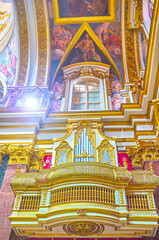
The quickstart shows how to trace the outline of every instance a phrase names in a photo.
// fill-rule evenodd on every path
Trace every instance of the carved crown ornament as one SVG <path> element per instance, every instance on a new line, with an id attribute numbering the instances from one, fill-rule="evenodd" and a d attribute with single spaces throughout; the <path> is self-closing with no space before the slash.
<path id="1" fill-rule="evenodd" d="M 109 74 L 107 70 L 105 72 L 100 70 L 97 70 L 90 66 L 84 66 L 79 69 L 74 71 L 71 71 L 73 72 L 67 74 L 66 77 L 67 80 L 72 80 L 76 79 L 80 77 L 87 76 L 93 76 L 97 78 L 104 79 L 109 77 Z"/>
<path id="2" fill-rule="evenodd" d="M 45 152 L 44 150 L 36 151 L 34 150 L 34 146 L 33 144 L 27 145 L 14 145 L 6 144 L 0 146 L 0 159 L 2 160 L 3 155 L 7 155 L 6 154 L 10 156 L 8 164 L 19 164 L 17 165 L 25 164 L 29 166 L 27 167 L 31 170 L 36 170 L 43 169 L 43 162 L 45 154 Z"/>

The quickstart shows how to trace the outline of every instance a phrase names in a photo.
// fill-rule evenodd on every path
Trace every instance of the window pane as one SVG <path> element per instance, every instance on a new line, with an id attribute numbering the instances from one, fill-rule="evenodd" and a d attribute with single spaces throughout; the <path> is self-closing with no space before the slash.
<path id="1" fill-rule="evenodd" d="M 79 102 L 79 98 L 77 97 L 73 97 L 72 103 L 73 102 L 74 103 L 78 103 Z"/>
<path id="2" fill-rule="evenodd" d="M 88 102 L 94 102 L 94 98 L 90 98 L 89 97 Z"/>
<path id="3" fill-rule="evenodd" d="M 83 110 L 85 108 L 85 104 L 74 104 L 73 106 L 73 110 Z"/>
<path id="4" fill-rule="evenodd" d="M 85 86 L 80 86 L 80 92 L 85 92 Z"/>
<path id="5" fill-rule="evenodd" d="M 99 97 L 99 92 L 94 93 L 95 95 L 95 97 Z"/>
<path id="6" fill-rule="evenodd" d="M 99 98 L 95 98 L 95 101 L 93 102 L 99 102 L 101 100 Z"/>
<path id="7" fill-rule="evenodd" d="M 88 87 L 88 91 L 93 91 L 93 85 L 90 85 L 89 83 Z"/>
<path id="8" fill-rule="evenodd" d="M 89 104 L 88 107 L 90 109 L 94 109 L 94 104 Z"/>
<path id="9" fill-rule="evenodd" d="M 95 91 L 99 91 L 99 85 L 95 85 L 94 88 Z"/>
<path id="10" fill-rule="evenodd" d="M 85 93 L 80 93 L 81 98 L 82 97 L 85 97 Z"/>
<path id="11" fill-rule="evenodd" d="M 95 104 L 95 109 L 100 109 L 100 104 Z"/>
<path id="12" fill-rule="evenodd" d="M 79 102 L 85 102 L 85 98 L 79 98 Z"/>
<path id="13" fill-rule="evenodd" d="M 89 93 L 88 96 L 90 97 L 94 97 L 94 93 Z"/>

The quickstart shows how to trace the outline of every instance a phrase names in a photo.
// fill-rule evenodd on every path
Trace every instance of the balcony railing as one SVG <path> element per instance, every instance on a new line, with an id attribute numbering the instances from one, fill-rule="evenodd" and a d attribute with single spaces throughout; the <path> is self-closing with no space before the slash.
<path id="1" fill-rule="evenodd" d="M 50 205 L 52 206 L 53 205 L 62 203 L 75 202 L 97 202 L 104 203 L 115 204 L 115 192 L 114 190 L 102 187 L 90 186 L 74 186 L 70 187 L 67 187 L 54 190 L 51 191 Z"/>
<path id="2" fill-rule="evenodd" d="M 20 210 L 23 211 L 30 211 L 28 210 L 33 211 L 38 211 L 39 209 L 40 202 L 41 196 L 22 196 L 21 202 L 20 205 Z"/>
<path id="3" fill-rule="evenodd" d="M 127 201 L 128 209 L 131 210 L 145 210 L 149 209 L 149 205 L 147 195 L 140 194 L 142 195 L 137 194 L 135 195 L 128 195 L 127 197 Z"/>

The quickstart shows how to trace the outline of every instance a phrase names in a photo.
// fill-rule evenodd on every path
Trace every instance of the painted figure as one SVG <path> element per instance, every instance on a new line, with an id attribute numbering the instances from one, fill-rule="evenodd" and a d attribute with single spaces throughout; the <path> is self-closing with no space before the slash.
<path id="1" fill-rule="evenodd" d="M 89 35 L 87 34 L 86 34 L 85 38 L 79 41 L 75 47 L 76 50 L 77 48 L 77 54 L 80 60 L 81 61 L 88 62 L 92 60 L 99 62 L 101 62 L 101 60 L 100 56 L 96 53 L 94 44 L 92 40 L 91 40 Z"/>
<path id="2" fill-rule="evenodd" d="M 59 82 L 55 82 L 55 84 L 53 90 L 53 99 L 51 105 L 51 110 L 57 112 L 59 112 L 61 109 L 62 93 L 62 86 Z"/>
<path id="3" fill-rule="evenodd" d="M 53 48 L 52 55 L 52 60 L 60 60 L 64 54 L 72 39 L 72 35 L 69 31 L 64 28 L 60 26 L 56 26 L 53 28 L 52 37 L 52 44 Z"/>
<path id="4" fill-rule="evenodd" d="M 121 41 L 120 37 L 116 34 L 112 25 L 110 23 L 107 27 L 107 29 L 102 31 L 102 35 L 101 36 L 103 43 L 105 47 L 108 51 L 113 57 L 117 57 L 121 55 Z"/>
<path id="5" fill-rule="evenodd" d="M 88 34 L 86 34 L 86 38 L 81 40 L 82 41 L 78 42 L 76 46 L 75 47 L 75 48 L 79 48 L 83 54 L 83 58 L 84 62 L 88 62 L 91 58 L 91 55 L 94 54 L 95 54 L 95 48 L 93 42 L 90 38 Z"/>
<path id="6" fill-rule="evenodd" d="M 120 110 L 121 104 L 123 100 L 121 96 L 120 97 L 120 92 L 121 86 L 118 79 L 117 78 L 113 73 L 114 80 L 113 80 L 111 85 L 112 89 L 112 110 Z"/>
<path id="7" fill-rule="evenodd" d="M 148 6 L 149 12 L 149 16 L 151 20 L 152 18 L 153 11 L 153 7 L 154 5 L 153 0 L 149 0 Z"/>
<path id="8" fill-rule="evenodd" d="M 145 67 L 146 65 L 147 55 L 148 49 L 148 45 L 144 39 L 143 38 L 142 45 L 142 49 L 143 61 Z"/>
<path id="9" fill-rule="evenodd" d="M 16 72 L 16 64 L 17 60 L 16 53 L 16 39 L 14 39 L 16 38 L 12 39 L 5 51 L 5 56 L 0 58 L 0 72 L 2 72 L 5 76 L 7 80 L 7 85 L 12 85 Z"/>
<path id="10" fill-rule="evenodd" d="M 118 94 L 114 94 L 112 97 L 112 110 L 120 110 L 122 101 L 122 97 Z"/>

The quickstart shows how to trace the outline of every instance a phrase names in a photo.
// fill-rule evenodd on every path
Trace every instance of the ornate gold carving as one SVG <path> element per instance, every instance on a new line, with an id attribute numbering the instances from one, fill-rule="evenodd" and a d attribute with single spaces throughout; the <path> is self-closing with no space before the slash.
<path id="1" fill-rule="evenodd" d="M 21 173 L 21 165 L 18 165 L 17 168 L 16 173 Z"/>
<path id="2" fill-rule="evenodd" d="M 154 99 L 153 101 L 152 99 L 152 104 L 153 102 L 155 117 L 156 115 L 157 124 L 159 127 L 159 99 Z"/>
<path id="3" fill-rule="evenodd" d="M 63 227 L 64 231 L 70 235 L 87 236 L 95 234 L 99 235 L 100 234 L 104 231 L 104 226 L 101 224 L 88 221 L 76 221 L 78 222 L 74 222 L 67 224 L 66 223 Z"/>
<path id="4" fill-rule="evenodd" d="M 95 148 L 96 144 L 96 135 L 93 129 L 92 128 L 91 123 L 89 122 L 86 128 L 86 135 L 88 136 L 89 140 L 94 148 Z"/>
<path id="5" fill-rule="evenodd" d="M 103 140 L 97 148 L 98 150 L 98 162 L 102 163 L 101 162 L 103 158 L 104 152 L 106 149 L 107 151 L 109 156 L 113 164 L 115 165 L 115 159 L 114 148 L 110 143 L 108 140 Z"/>
<path id="6" fill-rule="evenodd" d="M 21 193 L 17 193 L 15 201 L 14 208 L 16 211 L 19 207 L 19 203 L 21 198 Z"/>
<path id="7" fill-rule="evenodd" d="M 18 22 L 19 26 L 18 25 L 19 31 L 19 52 L 20 50 L 19 57 L 19 71 L 18 73 L 16 85 L 19 86 L 24 86 L 26 81 L 27 81 L 28 63 L 29 61 L 29 42 L 28 31 L 27 18 L 25 6 L 24 0 L 16 0 L 15 3 L 15 4 L 17 11 Z"/>
<path id="8" fill-rule="evenodd" d="M 34 149 L 34 145 L 30 144 L 32 145 L 18 145 L 20 146 L 12 145 L 8 145 L 8 154 L 10 155 L 9 164 L 28 164 L 29 167 L 29 165 L 31 156 L 33 153 Z"/>
<path id="9" fill-rule="evenodd" d="M 58 138 L 54 138 L 53 141 L 54 142 L 59 142 L 64 140 L 70 136 L 72 132 L 74 127 L 73 128 L 73 124 L 69 123 L 68 125 L 67 123 L 67 131 L 66 135 L 62 137 L 57 139 Z"/>
<path id="10" fill-rule="evenodd" d="M 56 166 L 58 162 L 63 151 L 65 151 L 67 162 L 70 163 L 72 158 L 72 153 L 73 149 L 72 149 L 67 141 L 62 141 L 59 145 L 55 150 L 56 151 L 55 158 L 55 166 Z"/>
<path id="11" fill-rule="evenodd" d="M 153 192 L 151 192 L 148 194 L 149 200 L 149 204 L 151 209 L 154 209 L 155 208 L 154 199 Z"/>
<path id="12" fill-rule="evenodd" d="M 36 169 L 38 170 L 43 169 L 44 161 L 45 151 L 43 150 L 39 151 L 34 151 L 32 155 L 31 154 L 30 163 L 30 169 Z"/>
<path id="13" fill-rule="evenodd" d="M 144 86 L 144 84 L 143 77 L 141 80 L 135 81 L 134 80 L 134 85 L 132 85 L 129 87 L 129 91 L 130 89 L 132 91 L 132 95 L 133 97 L 134 103 L 138 103 L 139 102 L 139 98 L 140 90 L 143 90 Z"/>
<path id="14" fill-rule="evenodd" d="M 81 121 L 77 127 L 77 129 L 75 133 L 75 138 L 74 142 L 75 140 L 74 145 L 76 146 L 79 142 L 79 138 L 81 138 L 81 134 L 83 131 L 85 126 L 86 130 L 86 135 L 88 136 L 89 140 L 94 148 L 95 148 L 96 144 L 95 141 L 96 143 L 96 136 L 92 126 L 91 122 L 90 122 L 86 120 L 81 120 Z"/>
<path id="15" fill-rule="evenodd" d="M 73 157 L 76 158 L 77 157 L 81 158 L 84 157 L 82 158 L 91 157 L 89 158 L 94 157 L 96 156 L 92 154 L 88 155 L 87 152 L 88 151 L 83 151 L 81 155 L 77 155 Z"/>
<path id="16" fill-rule="evenodd" d="M 125 157 L 123 157 L 123 166 L 126 167 L 127 170 L 128 165 L 127 161 Z"/>
<path id="17" fill-rule="evenodd" d="M 3 155 L 7 154 L 10 155 L 9 163 L 7 164 L 27 164 L 30 169 L 35 169 L 40 170 L 38 169 L 43 168 L 43 160 L 45 155 L 45 151 L 44 150 L 38 151 L 34 151 L 34 146 L 33 144 L 27 145 L 12 145 L 6 144 L 8 145 L 4 145 L 0 146 L 0 157 Z M 21 166 L 18 166 L 17 171 L 19 174 L 21 167 Z"/>
<path id="18" fill-rule="evenodd" d="M 151 161 L 149 164 L 149 169 L 150 171 L 154 171 L 153 164 Z"/>
<path id="19" fill-rule="evenodd" d="M 159 139 L 156 141 L 143 141 L 141 140 L 137 141 L 137 145 L 136 148 L 132 147 L 128 147 L 126 148 L 128 156 L 131 158 L 133 166 L 136 167 L 136 166 L 141 167 L 142 167 L 143 162 L 146 161 L 159 160 Z"/>
<path id="20" fill-rule="evenodd" d="M 42 197 L 43 195 L 42 204 L 43 205 L 47 204 L 46 203 L 47 195 L 48 191 L 46 190 L 44 190 L 43 193 Z"/>
<path id="21" fill-rule="evenodd" d="M 47 53 L 48 43 L 47 45 L 48 36 L 47 29 L 46 12 L 45 13 L 46 4 L 44 4 L 44 0 L 36 0 L 34 1 L 35 7 L 37 24 L 38 38 L 38 64 L 36 80 L 36 86 L 41 86 L 45 85 L 46 80 L 47 66 Z"/>
<path id="22" fill-rule="evenodd" d="M 80 125 L 78 126 L 76 131 L 74 135 L 74 146 L 78 146 L 77 145 L 79 142 L 79 138 L 81 138 L 81 134 L 83 131 L 83 125 L 82 124 L 78 124 Z"/>
<path id="23" fill-rule="evenodd" d="M 123 206 L 124 202 L 124 190 L 122 189 L 120 190 L 119 190 L 120 204 L 122 204 Z"/>
<path id="24" fill-rule="evenodd" d="M 8 152 L 8 145 L 1 145 L 0 148 L 0 165 L 2 163 L 3 155 L 6 155 Z"/>
<path id="25" fill-rule="evenodd" d="M 137 65 L 135 57 L 135 31 L 138 31 L 134 29 L 129 29 L 128 18 L 128 13 L 127 15 L 128 8 L 128 4 L 129 0 L 126 0 L 125 2 L 124 17 L 124 21 L 125 27 L 124 25 L 125 31 L 125 40 L 126 58 L 128 72 L 129 82 L 133 82 L 137 80 L 138 80 L 139 76 L 138 77 Z"/>
<path id="26" fill-rule="evenodd" d="M 104 79 L 108 78 L 109 76 L 107 69 L 106 72 L 101 71 L 97 70 L 95 70 L 91 67 L 89 66 L 85 66 L 78 70 L 77 72 L 77 70 L 68 74 L 67 75 L 67 80 L 73 80 L 83 76 L 93 76 L 97 78 Z"/>
<path id="27" fill-rule="evenodd" d="M 86 209 L 80 209 L 77 211 L 77 215 L 78 214 L 82 216 L 86 215 L 87 211 Z"/>

